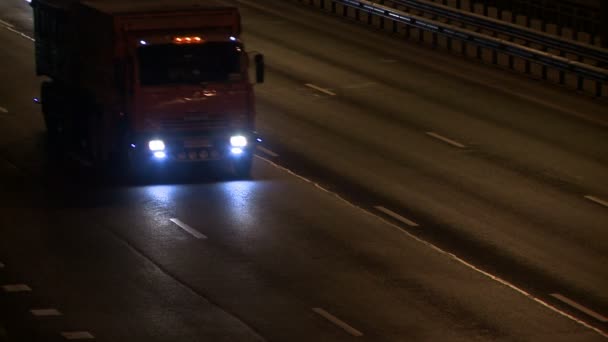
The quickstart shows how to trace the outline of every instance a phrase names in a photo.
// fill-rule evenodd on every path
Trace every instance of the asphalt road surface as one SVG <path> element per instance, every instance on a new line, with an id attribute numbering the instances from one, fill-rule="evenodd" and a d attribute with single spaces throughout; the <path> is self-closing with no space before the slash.
<path id="1" fill-rule="evenodd" d="M 77 165 L 48 161 L 40 108 L 31 101 L 42 81 L 34 76 L 31 12 L 25 1 L 3 0 L 0 8 L 0 321 L 14 340 L 49 341 L 77 338 L 111 341 L 606 341 L 608 306 L 608 122 L 606 103 L 379 33 L 285 1 L 226 1 L 241 6 L 248 50 L 264 52 L 268 66 L 267 83 L 257 87 L 258 128 L 265 140 L 255 161 L 252 181 L 229 181 L 219 172 L 204 170 L 168 170 L 148 184 L 103 184 L 83 177 Z"/>

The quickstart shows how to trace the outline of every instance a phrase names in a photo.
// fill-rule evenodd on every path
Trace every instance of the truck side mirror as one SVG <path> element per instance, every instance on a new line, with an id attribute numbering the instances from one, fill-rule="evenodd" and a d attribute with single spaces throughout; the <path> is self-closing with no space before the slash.
<path id="1" fill-rule="evenodd" d="M 264 55 L 260 54 L 256 54 L 254 58 L 255 63 L 256 67 L 256 82 L 259 83 L 264 83 L 265 75 L 265 68 Z"/>

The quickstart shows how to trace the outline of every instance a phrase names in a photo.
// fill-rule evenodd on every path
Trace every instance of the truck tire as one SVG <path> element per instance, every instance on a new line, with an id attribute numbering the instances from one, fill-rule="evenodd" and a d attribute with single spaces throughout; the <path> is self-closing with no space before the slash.
<path id="1" fill-rule="evenodd" d="M 100 171 L 105 172 L 110 167 L 109 162 L 105 157 L 103 149 L 104 138 L 103 135 L 103 125 L 101 115 L 101 109 L 93 104 L 88 104 L 84 103 L 81 106 L 86 114 L 86 126 L 81 129 L 86 132 L 84 139 L 86 142 L 85 156 L 91 160 L 92 167 Z"/>
<path id="2" fill-rule="evenodd" d="M 232 172 L 235 179 L 251 179 L 251 174 L 253 155 L 247 155 L 233 161 L 232 164 Z"/>
<path id="3" fill-rule="evenodd" d="M 121 174 L 119 178 L 128 184 L 133 185 L 147 184 L 152 176 L 152 175 L 148 167 L 147 161 L 135 152 L 127 147 L 125 147 L 121 155 L 121 159 L 119 169 Z"/>
<path id="4" fill-rule="evenodd" d="M 62 132 L 61 110 L 58 104 L 60 102 L 59 98 L 60 92 L 57 86 L 52 82 L 45 81 L 41 85 L 41 100 L 43 117 L 49 141 L 54 143 L 56 143 Z"/>

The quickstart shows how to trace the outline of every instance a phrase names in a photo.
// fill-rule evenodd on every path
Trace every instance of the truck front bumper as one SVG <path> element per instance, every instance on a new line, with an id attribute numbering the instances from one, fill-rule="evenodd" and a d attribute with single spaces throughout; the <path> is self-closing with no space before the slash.
<path id="1" fill-rule="evenodd" d="M 169 163 L 192 163 L 224 160 L 228 161 L 251 157 L 254 151 L 255 146 L 258 140 L 258 135 L 254 132 L 232 132 L 227 134 L 207 135 L 195 135 L 179 136 L 163 134 L 148 134 L 137 137 L 129 146 L 131 156 L 135 159 L 144 162 Z"/>

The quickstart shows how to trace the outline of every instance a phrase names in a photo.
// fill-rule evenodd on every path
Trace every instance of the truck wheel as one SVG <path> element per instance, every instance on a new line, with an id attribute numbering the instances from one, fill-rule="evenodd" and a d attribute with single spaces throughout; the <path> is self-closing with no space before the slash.
<path id="1" fill-rule="evenodd" d="M 49 139 L 54 142 L 58 139 L 62 131 L 61 109 L 58 105 L 59 101 L 60 92 L 57 86 L 51 82 L 46 81 L 41 84 L 41 92 L 42 112 L 45 125 Z"/>
<path id="2" fill-rule="evenodd" d="M 86 113 L 87 111 L 86 127 L 82 127 L 87 132 L 85 137 L 86 145 L 86 157 L 90 158 L 94 168 L 100 170 L 106 170 L 110 167 L 109 162 L 105 157 L 103 147 L 104 149 L 103 141 L 104 143 L 103 130 L 103 124 L 101 120 L 102 115 L 100 109 L 93 105 L 83 105 L 83 108 L 87 108 Z"/>
<path id="3" fill-rule="evenodd" d="M 129 150 L 125 149 L 120 167 L 122 180 L 129 184 L 145 184 L 150 181 L 151 176 L 146 161 L 136 154 Z"/>
<path id="4" fill-rule="evenodd" d="M 237 159 L 232 162 L 232 173 L 236 179 L 249 179 L 251 176 L 252 161 L 253 157 L 251 156 L 244 156 L 241 158 Z"/>

